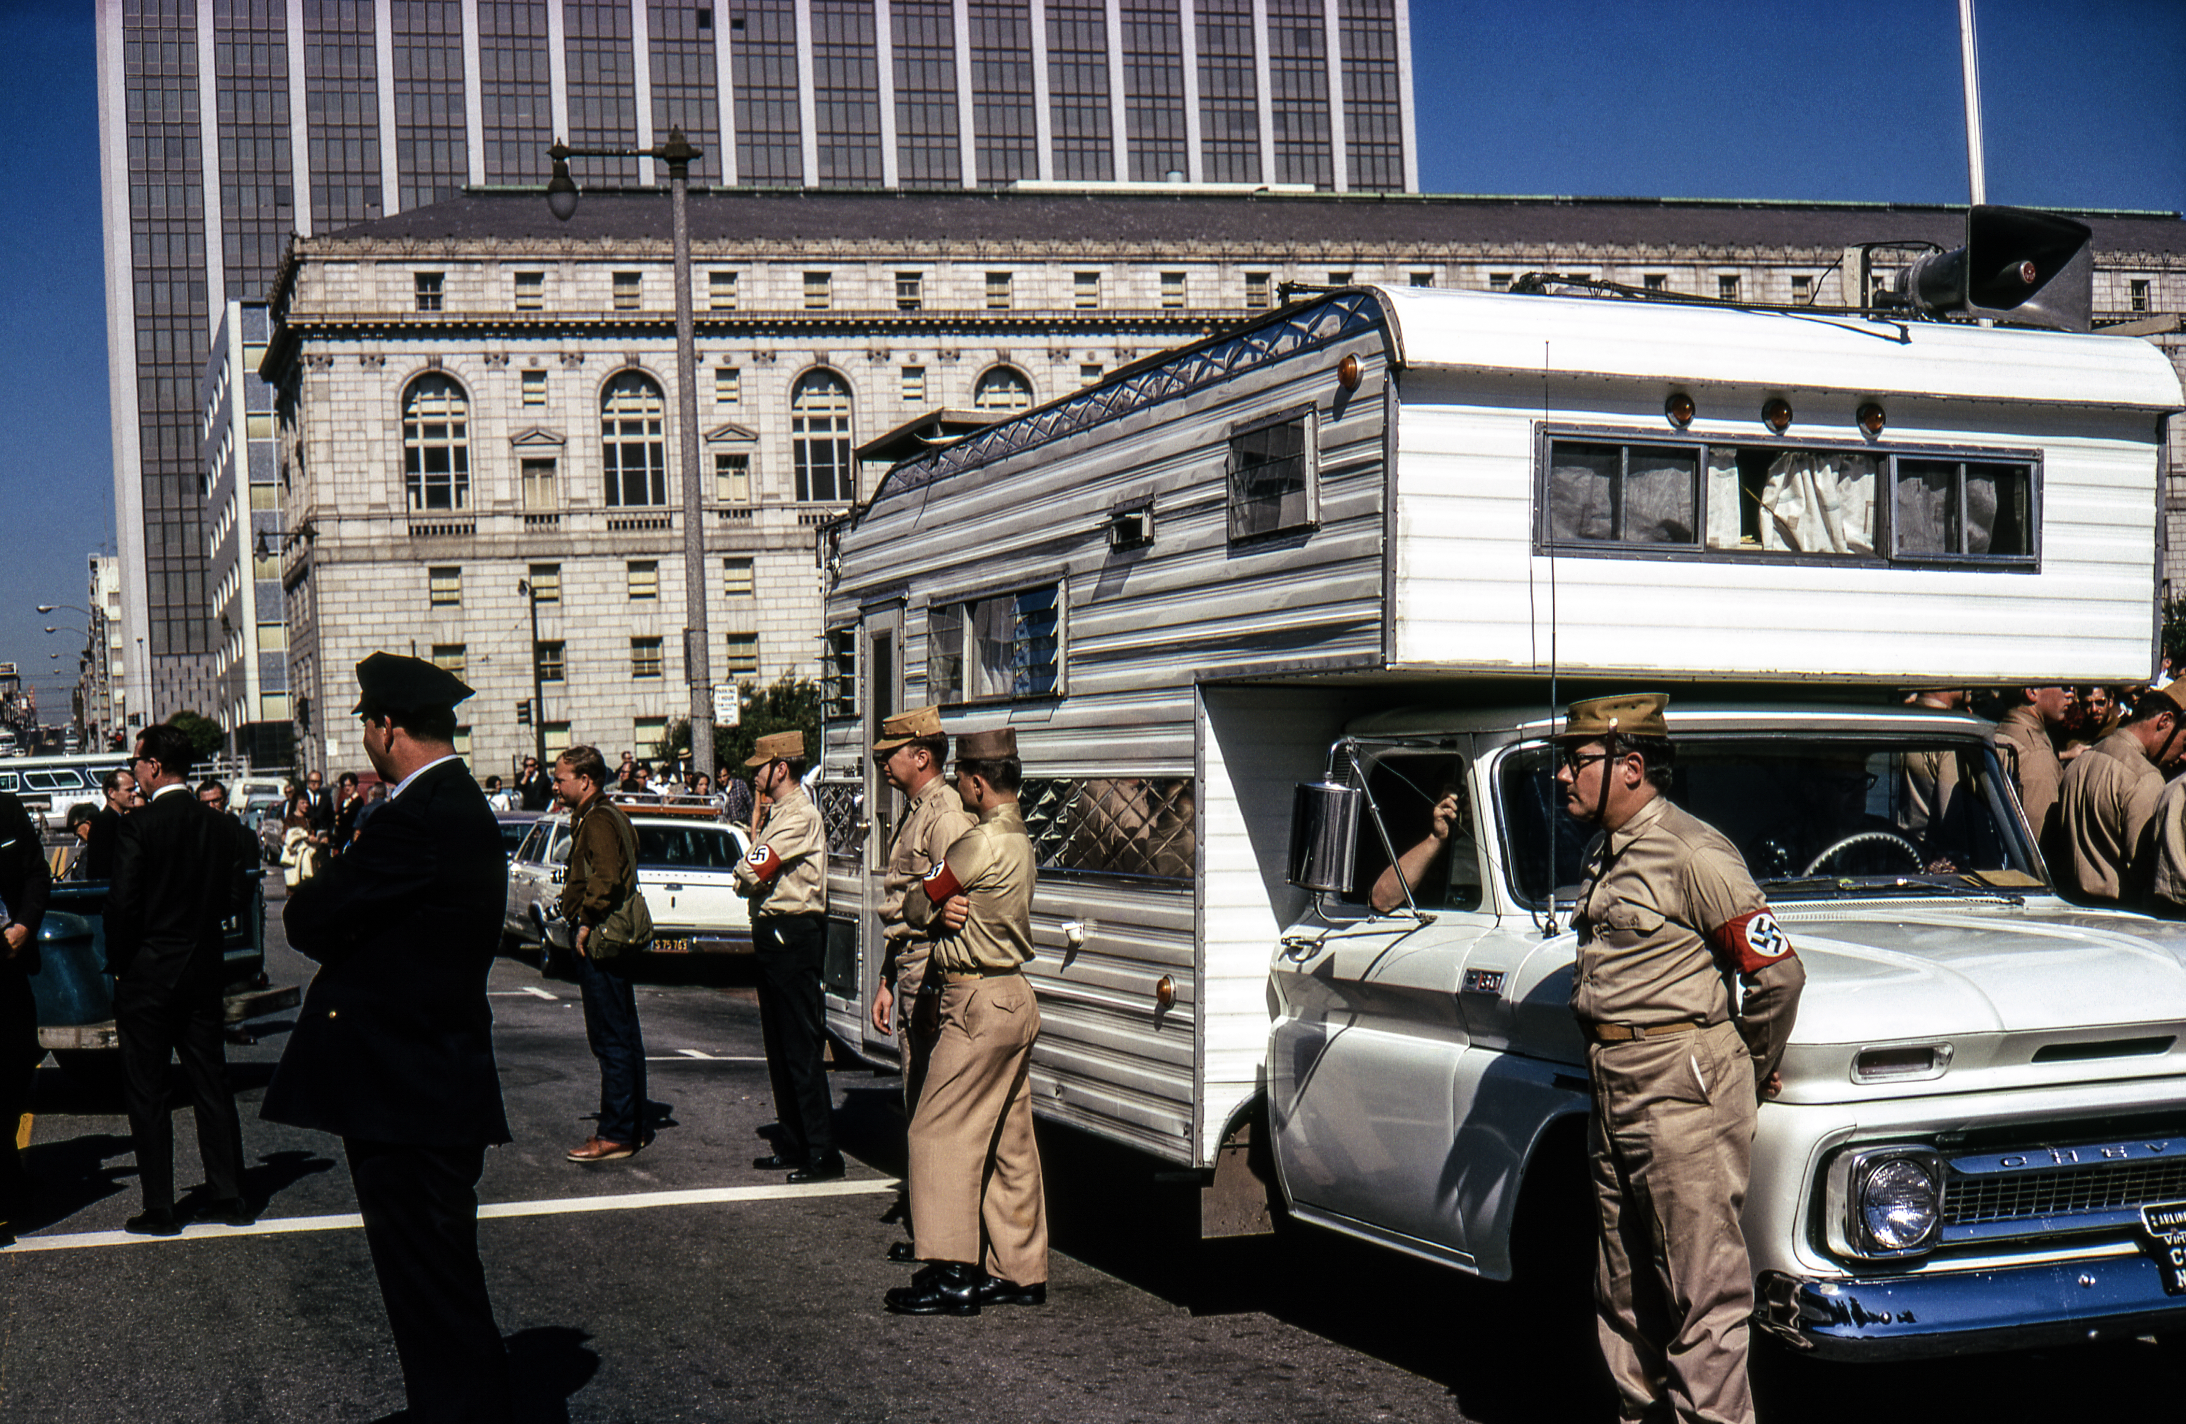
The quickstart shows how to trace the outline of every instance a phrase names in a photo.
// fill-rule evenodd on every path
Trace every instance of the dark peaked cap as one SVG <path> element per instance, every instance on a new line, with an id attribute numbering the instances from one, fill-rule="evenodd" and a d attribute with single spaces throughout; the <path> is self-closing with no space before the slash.
<path id="1" fill-rule="evenodd" d="M 429 662 L 412 657 L 377 650 L 354 666 L 361 698 L 353 710 L 354 714 L 375 716 L 450 709 L 473 694 L 473 690 L 449 672 Z"/>

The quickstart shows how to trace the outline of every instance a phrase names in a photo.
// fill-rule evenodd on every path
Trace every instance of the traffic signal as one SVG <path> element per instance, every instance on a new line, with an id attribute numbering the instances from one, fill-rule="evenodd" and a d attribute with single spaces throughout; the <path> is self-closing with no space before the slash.
<path id="1" fill-rule="evenodd" d="M 2092 229 L 2079 222 L 2050 213 L 1987 205 L 1969 208 L 1964 247 L 1918 258 L 1898 277 L 1893 305 L 1908 306 L 1929 317 L 1956 314 L 2065 330 L 2089 331 L 2092 323 Z"/>

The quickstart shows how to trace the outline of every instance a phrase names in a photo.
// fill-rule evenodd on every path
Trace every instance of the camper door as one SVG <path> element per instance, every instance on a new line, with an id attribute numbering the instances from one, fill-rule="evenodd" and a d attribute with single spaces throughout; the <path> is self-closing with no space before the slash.
<path id="1" fill-rule="evenodd" d="M 886 1055 L 895 1051 L 894 1036 L 876 1032 L 868 1013 L 878 986 L 884 948 L 878 911 L 883 895 L 883 879 L 894 833 L 903 813 L 903 798 L 890 785 L 871 756 L 861 755 L 864 796 L 865 845 L 860 872 L 862 899 L 857 911 L 858 983 L 862 1042 Z M 887 718 L 903 709 L 902 644 L 902 605 L 892 603 L 863 611 L 859 628 L 858 687 L 863 751 L 869 752 Z"/>

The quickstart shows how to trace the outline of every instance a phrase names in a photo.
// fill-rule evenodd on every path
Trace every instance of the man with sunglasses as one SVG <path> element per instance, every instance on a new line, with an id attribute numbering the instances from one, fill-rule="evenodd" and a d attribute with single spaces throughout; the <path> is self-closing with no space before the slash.
<path id="1" fill-rule="evenodd" d="M 1673 757 L 1662 694 L 1632 694 L 1574 702 L 1557 739 L 1564 755 L 1557 776 L 1569 814 L 1599 830 L 1587 849 L 1573 922 L 1578 942 L 1571 1003 L 1587 1045 L 1592 1102 L 1590 1153 L 1600 1224 L 1596 1287 L 1600 1342 L 1626 1419 L 1666 1417 L 1740 1424 L 1754 1418 L 1746 1368 L 1753 1276 L 1740 1229 L 1758 1101 L 1780 1089 L 1776 1073 L 1805 978 L 1801 966 L 1733 844 L 1665 799 Z M 1734 973 L 1745 987 L 1738 1003 L 1729 990 Z"/>

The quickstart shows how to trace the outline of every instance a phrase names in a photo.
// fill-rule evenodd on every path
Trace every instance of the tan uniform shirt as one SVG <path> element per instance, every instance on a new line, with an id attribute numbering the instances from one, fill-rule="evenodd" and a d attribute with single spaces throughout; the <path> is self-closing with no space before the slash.
<path id="1" fill-rule="evenodd" d="M 904 915 L 905 892 L 914 890 L 927 871 L 941 860 L 950 846 L 975 826 L 975 819 L 965 810 L 958 792 L 942 776 L 935 776 L 917 793 L 892 842 L 878 912 L 886 945 L 881 978 L 895 984 L 905 959 L 918 960 L 925 954 L 929 931 L 910 925 Z"/>
<path id="2" fill-rule="evenodd" d="M 800 787 L 791 782 L 773 802 L 751 852 L 733 868 L 742 893 L 752 899 L 754 916 L 782 916 L 825 912 L 826 900 L 825 830 L 816 806 Z M 771 884 L 765 873 L 769 867 L 775 868 Z"/>
<path id="3" fill-rule="evenodd" d="M 2153 818 L 2152 842 L 2153 872 L 2152 890 L 2156 897 L 2175 906 L 2186 905 L 2186 775 L 2167 782 L 2158 800 Z"/>
<path id="4" fill-rule="evenodd" d="M 969 917 L 961 930 L 953 934 L 936 932 L 930 957 L 934 965 L 950 973 L 1008 972 L 1032 958 L 1030 908 L 1036 876 L 1034 853 L 1018 806 L 1013 800 L 990 808 L 973 827 L 948 847 L 942 864 L 969 901 Z M 923 931 L 941 923 L 940 906 L 923 890 L 905 895 L 903 909 L 907 922 Z"/>
<path id="5" fill-rule="evenodd" d="M 1773 925 L 1775 957 L 1750 972 L 1728 962 L 1710 938 L 1721 927 L 1768 909 L 1736 848 L 1717 831 L 1658 796 L 1616 830 L 1596 837 L 1589 847 L 1574 926 L 1579 940 L 1571 1007 L 1583 1024 L 1606 1023 L 1646 1027 L 1684 1020 L 1712 1024 L 1734 1018 L 1729 976 L 1739 972 L 1746 986 L 1737 1026 L 1755 1060 L 1757 1082 L 1775 1071 L 1791 1029 L 1805 976 L 1803 968 Z"/>
<path id="6" fill-rule="evenodd" d="M 2121 729 L 2103 738 L 2071 763 L 2062 780 L 2059 801 L 2059 837 L 2069 855 L 2069 884 L 2085 897 L 2113 901 L 2140 897 L 2150 880 L 2148 847 L 2150 830 L 2165 782 L 2133 732 Z"/>
<path id="7" fill-rule="evenodd" d="M 2059 759 L 2040 710 L 2024 703 L 2008 712 L 1997 726 L 1996 740 L 2013 753 L 2005 758 L 2008 769 L 2013 770 L 2022 806 L 2039 845 L 2047 845 L 2057 826 L 2057 807 L 2064 765 Z"/>

